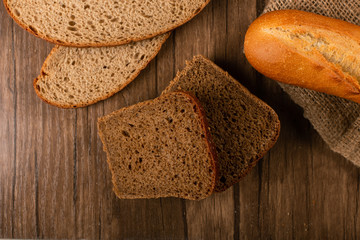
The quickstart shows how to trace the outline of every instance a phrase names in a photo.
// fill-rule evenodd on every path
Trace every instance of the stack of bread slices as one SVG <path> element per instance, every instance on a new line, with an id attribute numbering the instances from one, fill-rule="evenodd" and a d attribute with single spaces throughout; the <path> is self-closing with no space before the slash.
<path id="1" fill-rule="evenodd" d="M 36 36 L 51 42 L 57 44 L 46 59 L 38 77 L 34 81 L 34 87 L 37 94 L 43 101 L 62 108 L 73 108 L 87 106 L 109 97 L 121 90 L 133 80 L 148 64 L 157 54 L 173 29 L 187 22 L 200 12 L 211 0 L 178 0 L 174 1 L 152 0 L 134 0 L 112 1 L 83 0 L 55 1 L 50 2 L 34 0 L 3 0 L 8 12 L 19 25 Z"/>
<path id="2" fill-rule="evenodd" d="M 119 110 L 99 119 L 98 124 L 99 133 L 108 157 L 108 162 L 113 175 L 114 191 L 119 198 L 136 198 L 179 197 L 187 199 L 202 199 L 214 192 L 220 192 L 224 191 L 242 179 L 275 143 L 279 135 L 280 123 L 277 115 L 269 106 L 253 95 L 236 80 L 209 60 L 202 56 L 195 56 L 170 84 L 158 98 Z"/>
<path id="3" fill-rule="evenodd" d="M 256 163 L 275 143 L 279 135 L 280 125 L 277 115 L 270 107 L 253 95 L 229 75 L 205 57 L 196 56 L 176 77 L 158 98 L 119 110 L 107 116 L 100 118 L 98 122 L 99 134 L 106 151 L 114 185 L 114 191 L 119 198 L 143 198 L 176 197 L 197 200 L 205 198 L 214 192 L 224 191 L 243 178 Z M 157 54 L 173 29 L 187 22 L 196 15 L 208 4 L 209 0 L 178 0 L 174 1 L 152 0 L 99 1 L 95 0 L 70 1 L 4 0 L 5 7 L 16 22 L 22 27 L 34 35 L 56 44 L 44 63 L 39 75 L 34 81 L 34 87 L 38 96 L 47 103 L 63 108 L 71 108 L 84 107 L 109 97 L 121 90 L 133 80 Z"/>

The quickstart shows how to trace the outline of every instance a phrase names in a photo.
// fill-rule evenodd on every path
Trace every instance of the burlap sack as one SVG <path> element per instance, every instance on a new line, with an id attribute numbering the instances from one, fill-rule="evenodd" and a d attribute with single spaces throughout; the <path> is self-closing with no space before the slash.
<path id="1" fill-rule="evenodd" d="M 304 115 L 311 123 L 320 135 L 333 151 L 337 152 L 349 160 L 353 162 L 356 166 L 360 166 L 360 104 L 355 103 L 347 100 L 306 89 L 279 83 L 285 92 L 288 93 L 293 100 L 304 109 Z M 356 24 L 360 24 L 360 0 L 271 0 L 263 12 L 267 12 L 282 9 L 297 9 L 315 13 L 347 21 Z"/>

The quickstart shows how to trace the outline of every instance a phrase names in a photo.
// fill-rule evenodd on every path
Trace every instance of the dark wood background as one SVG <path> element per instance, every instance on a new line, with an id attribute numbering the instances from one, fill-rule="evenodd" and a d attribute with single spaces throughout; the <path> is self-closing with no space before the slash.
<path id="1" fill-rule="evenodd" d="M 15 24 L 0 4 L 0 176 L 0 237 L 15 238 L 161 239 L 360 239 L 360 214 L 359 210 L 360 194 L 360 170 L 339 155 L 332 152 L 302 115 L 302 112 L 274 82 L 255 72 L 247 62 L 243 53 L 243 40 L 247 27 L 261 12 L 265 5 L 263 0 L 214 0 L 195 19 L 174 31 L 155 60 L 124 90 L 107 100 L 86 108 L 71 110 L 63 110 L 43 103 L 34 92 L 32 82 L 39 72 L 45 58 L 53 46 L 34 37 Z M 205 55 L 229 72 L 252 92 L 273 107 L 279 115 L 282 125 L 281 135 L 276 145 L 244 180 L 222 194 L 216 194 L 203 201 L 195 202 L 172 198 L 152 200 L 118 200 L 112 191 L 111 177 L 97 132 L 96 122 L 99 117 L 125 106 L 158 96 L 179 69 L 183 68 L 186 60 L 199 53 Z"/>

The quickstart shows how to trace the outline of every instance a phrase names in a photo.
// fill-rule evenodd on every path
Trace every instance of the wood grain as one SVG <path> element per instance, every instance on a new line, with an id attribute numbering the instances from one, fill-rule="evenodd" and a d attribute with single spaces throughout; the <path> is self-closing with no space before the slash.
<path id="1" fill-rule="evenodd" d="M 16 161 L 15 156 L 16 151 L 15 138 L 16 132 L 15 128 L 16 122 L 15 108 L 16 102 L 16 84 L 14 74 L 13 39 L 13 22 L 7 15 L 2 6 L 1 5 L 0 16 L 0 32 L 2 47 L 0 51 L 0 111 L 4 114 L 0 114 L 0 139 L 4 139 L 0 145 L 0 236 L 4 236 L 11 237 L 12 235 L 14 220 L 13 212 L 12 210 L 14 206 L 14 183 L 16 179 L 16 170 L 15 165 Z"/>
<path id="2" fill-rule="evenodd" d="M 266 4 L 265 0 L 213 0 L 196 18 L 174 31 L 157 56 L 127 88 L 110 98 L 86 108 L 71 110 L 62 110 L 46 104 L 37 98 L 32 86 L 32 80 L 38 73 L 45 58 L 53 46 L 34 37 L 17 26 L 6 13 L 2 3 L 0 7 L 0 93 L 0 137 L 3 141 L 0 145 L 0 237 L 9 238 L 162 239 L 360 239 L 360 214 L 359 210 L 360 192 L 360 170 L 340 156 L 330 151 L 302 114 L 302 110 L 294 104 L 275 82 L 260 75 L 248 64 L 243 53 L 243 40 L 249 24 L 259 15 Z M 237 79 L 252 92 L 272 106 L 279 115 L 282 125 L 281 135 L 277 144 L 241 182 L 223 193 L 214 195 L 202 201 L 196 202 L 172 198 L 143 200 L 118 200 L 112 191 L 111 176 L 97 131 L 97 118 L 120 108 L 157 97 L 180 69 L 196 54 L 202 54 L 213 60 Z"/>

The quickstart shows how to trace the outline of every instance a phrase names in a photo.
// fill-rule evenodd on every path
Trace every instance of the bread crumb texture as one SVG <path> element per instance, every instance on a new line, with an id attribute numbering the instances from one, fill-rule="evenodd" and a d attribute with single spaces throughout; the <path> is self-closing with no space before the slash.
<path id="1" fill-rule="evenodd" d="M 313 53 L 318 53 L 329 63 L 343 72 L 355 78 L 360 84 L 360 43 L 348 36 L 324 29 L 309 28 L 309 26 L 289 25 L 281 26 L 261 29 L 265 32 L 280 40 L 290 48 L 296 49 L 295 51 L 308 57 L 309 59 L 319 55 Z"/>
<path id="2" fill-rule="evenodd" d="M 273 109 L 252 94 L 238 82 L 208 59 L 201 56 L 196 56 L 177 76 L 163 92 L 166 93 L 179 89 L 193 93 L 199 100 L 204 108 L 210 128 L 210 132 L 216 147 L 219 169 L 219 180 L 217 181 L 215 190 L 219 192 L 227 189 L 246 175 L 255 164 L 274 144 L 278 137 L 280 129 L 280 123 L 277 115 Z"/>
<path id="3" fill-rule="evenodd" d="M 100 135 L 107 153 L 109 165 L 113 176 L 114 190 L 119 198 L 143 198 L 176 197 L 188 199 L 201 199 L 207 197 L 213 192 L 215 179 L 214 159 L 209 150 L 203 123 L 200 117 L 200 113 L 196 104 L 188 95 L 180 92 L 176 92 L 168 95 L 164 95 L 156 99 L 125 108 L 99 119 L 98 126 Z"/>
<path id="4" fill-rule="evenodd" d="M 37 94 L 47 102 L 62 107 L 68 108 L 89 105 L 112 95 L 124 87 L 139 74 L 139 73 L 157 53 L 168 36 L 168 34 L 164 34 L 151 39 L 114 47 L 86 48 L 77 48 L 58 46 L 52 51 L 43 66 L 41 75 L 35 80 L 34 84 Z"/>
<path id="5" fill-rule="evenodd" d="M 160 33 L 164 33 L 185 22 L 202 10 L 209 0 L 116 0 L 77 0 L 59 1 L 37 0 L 4 0 L 12 16 L 23 26 L 34 34 L 59 44 L 72 45 L 82 45 L 86 46 L 93 45 L 101 46 L 110 44 L 127 42 L 130 40 L 138 40 L 150 37 Z"/>

